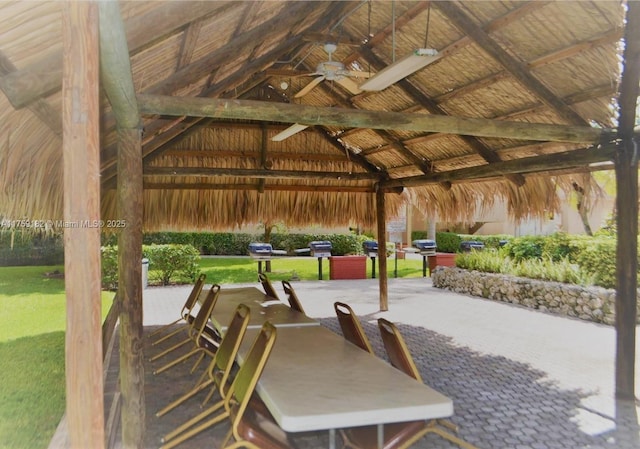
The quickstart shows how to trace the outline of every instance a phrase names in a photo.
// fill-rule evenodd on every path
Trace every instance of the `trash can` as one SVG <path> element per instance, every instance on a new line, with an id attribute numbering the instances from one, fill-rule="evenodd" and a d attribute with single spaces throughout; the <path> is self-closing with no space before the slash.
<path id="1" fill-rule="evenodd" d="M 143 257 L 142 262 L 142 285 L 143 289 L 148 287 L 148 277 L 149 259 Z"/>

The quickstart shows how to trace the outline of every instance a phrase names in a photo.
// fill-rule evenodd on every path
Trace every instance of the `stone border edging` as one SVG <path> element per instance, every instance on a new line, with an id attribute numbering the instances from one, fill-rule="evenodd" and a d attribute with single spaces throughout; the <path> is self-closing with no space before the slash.
<path id="1" fill-rule="evenodd" d="M 440 288 L 493 300 L 516 304 L 546 312 L 575 317 L 585 320 L 611 325 L 615 324 L 615 308 L 616 290 L 599 287 L 583 287 L 579 285 L 545 281 L 500 274 L 465 270 L 454 267 L 438 267 L 431 274 L 432 283 L 434 287 Z M 640 323 L 640 300 L 638 304 L 639 316 L 636 322 Z"/>

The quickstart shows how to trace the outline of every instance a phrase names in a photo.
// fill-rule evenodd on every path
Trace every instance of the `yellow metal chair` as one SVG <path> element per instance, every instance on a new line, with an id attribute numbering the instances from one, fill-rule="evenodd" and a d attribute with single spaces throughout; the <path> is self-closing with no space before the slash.
<path id="1" fill-rule="evenodd" d="M 224 396 L 225 390 L 228 386 L 229 379 L 236 356 L 249 322 L 250 314 L 250 309 L 245 304 L 240 304 L 237 308 L 230 322 L 228 329 L 223 338 L 218 349 L 213 353 L 205 348 L 200 348 L 201 351 L 213 357 L 208 369 L 202 375 L 191 390 L 156 413 L 157 418 L 162 416 L 209 386 L 213 385 L 211 391 L 207 396 L 203 404 L 207 402 L 214 393 L 218 390 L 222 399 Z M 179 426 L 175 431 L 169 434 L 169 436 L 183 432 Z"/>
<path id="2" fill-rule="evenodd" d="M 288 449 L 294 447 L 289 443 L 286 433 L 280 429 L 270 416 L 265 416 L 262 411 L 263 407 L 253 407 L 252 396 L 255 388 L 269 357 L 276 338 L 276 328 L 267 322 L 262 327 L 232 384 L 226 393 L 222 405 L 222 412 L 209 420 L 187 431 L 161 447 L 161 449 L 170 449 L 183 442 L 205 429 L 229 419 L 232 427 L 220 447 L 225 448 L 231 448 L 242 447 L 254 449 Z M 197 422 L 207 416 L 204 411 L 201 418 Z M 232 437 L 234 442 L 229 444 Z"/>
<path id="3" fill-rule="evenodd" d="M 267 276 L 262 273 L 259 273 L 258 276 L 259 280 L 261 283 L 265 292 L 265 294 L 275 299 L 279 299 L 279 297 L 273 286 Z"/>
<path id="4" fill-rule="evenodd" d="M 374 355 L 374 352 L 368 339 L 357 317 L 350 306 L 341 302 L 335 302 L 334 307 L 343 335 L 349 341 L 362 349 Z"/>
<path id="5" fill-rule="evenodd" d="M 205 274 L 201 274 L 196 281 L 193 288 L 181 310 L 180 318 L 151 332 L 148 337 L 151 338 L 169 329 L 184 320 L 186 326 L 195 318 L 192 311 L 203 288 L 205 283 L 206 276 Z M 152 344 L 154 346 L 170 338 L 180 332 L 185 326 L 181 326 L 169 333 L 154 341 Z"/>
<path id="6" fill-rule="evenodd" d="M 154 375 L 165 371 L 181 362 L 198 353 L 204 348 L 208 349 L 212 352 L 216 351 L 219 344 L 219 340 L 212 328 L 208 327 L 208 321 L 219 296 L 220 286 L 215 283 L 211 288 L 200 308 L 189 330 L 188 337 L 183 341 L 173 347 L 168 349 L 165 353 L 169 352 L 191 342 L 193 343 L 194 347 L 191 351 L 183 355 L 154 371 Z M 197 363 L 191 371 L 195 370 Z"/>
<path id="7" fill-rule="evenodd" d="M 403 422 L 384 425 L 384 443 L 381 449 L 404 449 L 410 447 L 428 433 L 434 433 L 466 449 L 478 449 L 478 448 L 443 429 L 444 427 L 457 432 L 457 426 L 447 420 L 439 420 Z M 384 318 L 379 318 L 378 324 L 383 342 L 391 365 L 422 383 L 422 379 L 405 342 L 401 334 L 395 325 Z M 345 448 L 362 449 L 377 447 L 377 429 L 375 425 L 355 428 L 346 429 L 341 432 Z"/>
<path id="8" fill-rule="evenodd" d="M 299 300 L 295 291 L 291 285 L 288 281 L 283 280 L 282 283 L 284 291 L 287 296 L 288 302 L 291 308 L 304 314 L 304 310 Z"/>

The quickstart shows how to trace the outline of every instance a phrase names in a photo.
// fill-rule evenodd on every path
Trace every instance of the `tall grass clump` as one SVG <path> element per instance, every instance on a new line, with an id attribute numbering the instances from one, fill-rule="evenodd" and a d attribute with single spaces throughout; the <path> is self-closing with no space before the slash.
<path id="1" fill-rule="evenodd" d="M 509 273 L 511 270 L 511 260 L 498 251 L 471 251 L 467 253 L 461 253 L 456 256 L 456 266 L 463 269 L 481 271 L 479 272 L 500 273 Z"/>
<path id="2" fill-rule="evenodd" d="M 593 279 L 576 264 L 572 263 L 567 257 L 556 261 L 548 257 L 540 260 L 536 259 L 523 260 L 518 263 L 513 265 L 513 274 L 518 276 L 548 281 L 585 285 L 592 283 Z"/>

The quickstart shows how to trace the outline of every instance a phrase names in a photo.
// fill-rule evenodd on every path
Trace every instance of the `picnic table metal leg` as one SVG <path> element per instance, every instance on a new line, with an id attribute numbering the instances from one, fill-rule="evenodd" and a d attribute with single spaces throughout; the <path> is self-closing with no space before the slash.
<path id="1" fill-rule="evenodd" d="M 377 427 L 377 445 L 378 449 L 382 449 L 384 444 L 384 424 L 378 424 Z"/>

